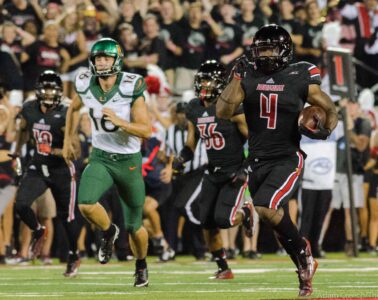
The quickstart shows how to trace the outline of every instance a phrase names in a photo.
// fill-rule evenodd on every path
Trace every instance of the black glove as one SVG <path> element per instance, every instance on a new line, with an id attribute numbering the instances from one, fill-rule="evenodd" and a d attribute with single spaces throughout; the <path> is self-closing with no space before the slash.
<path id="1" fill-rule="evenodd" d="M 248 68 L 250 67 L 249 62 L 246 56 L 244 55 L 243 55 L 236 59 L 233 67 L 231 73 L 232 76 L 239 80 L 241 80 L 244 78 L 245 78 Z"/>
<path id="2" fill-rule="evenodd" d="M 239 183 L 244 184 L 247 180 L 249 172 L 248 167 L 249 169 L 249 165 L 247 160 L 245 160 L 240 168 L 231 176 L 233 184 L 234 183 Z"/>
<path id="3" fill-rule="evenodd" d="M 183 157 L 179 156 L 178 156 L 173 159 L 172 167 L 173 173 L 177 174 L 177 173 L 181 174 L 185 168 L 184 161 Z"/>
<path id="4" fill-rule="evenodd" d="M 18 186 L 23 174 L 23 168 L 22 164 L 21 159 L 18 154 L 8 154 L 9 158 L 10 156 L 14 162 L 14 169 L 16 174 L 14 180 L 14 185 Z"/>
<path id="5" fill-rule="evenodd" d="M 330 129 L 324 128 L 324 127 L 319 121 L 315 130 L 307 127 L 302 124 L 299 127 L 299 132 L 304 135 L 312 139 L 326 140 L 331 133 Z"/>

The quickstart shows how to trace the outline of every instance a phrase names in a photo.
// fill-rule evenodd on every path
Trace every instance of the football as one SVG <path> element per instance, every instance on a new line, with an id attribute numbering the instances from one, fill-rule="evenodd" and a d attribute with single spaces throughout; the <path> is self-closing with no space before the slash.
<path id="1" fill-rule="evenodd" d="M 299 125 L 303 125 L 306 127 L 311 129 L 315 129 L 319 119 L 320 123 L 320 124 L 325 125 L 326 117 L 326 113 L 321 107 L 317 106 L 306 106 L 302 111 L 299 116 L 298 121 L 298 127 Z"/>

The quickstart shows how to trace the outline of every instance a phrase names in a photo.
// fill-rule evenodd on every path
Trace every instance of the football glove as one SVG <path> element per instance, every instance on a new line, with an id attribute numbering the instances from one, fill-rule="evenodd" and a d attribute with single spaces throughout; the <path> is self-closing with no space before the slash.
<path id="1" fill-rule="evenodd" d="M 238 182 L 242 183 L 242 184 L 246 182 L 248 177 L 249 172 L 248 170 L 249 164 L 247 160 L 244 160 L 244 161 L 241 167 L 231 176 L 233 184 Z"/>
<path id="2" fill-rule="evenodd" d="M 174 174 L 182 173 L 185 167 L 184 162 L 184 161 L 183 157 L 179 156 L 177 157 L 175 157 L 172 164 L 172 169 Z"/>
<path id="3" fill-rule="evenodd" d="M 237 59 L 235 61 L 234 65 L 232 69 L 231 74 L 233 74 L 233 77 L 239 80 L 241 80 L 244 78 L 245 78 L 247 71 L 249 67 L 249 62 L 246 56 L 244 54 Z"/>
<path id="4" fill-rule="evenodd" d="M 318 121 L 317 127 L 314 129 L 309 128 L 305 126 L 302 123 L 299 127 L 299 132 L 304 135 L 312 139 L 326 140 L 331 133 L 331 130 L 326 128 L 319 122 Z"/>

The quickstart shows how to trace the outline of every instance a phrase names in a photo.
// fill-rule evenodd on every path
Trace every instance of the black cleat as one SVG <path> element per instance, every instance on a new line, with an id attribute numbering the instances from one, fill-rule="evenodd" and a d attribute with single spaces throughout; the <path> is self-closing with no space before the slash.
<path id="1" fill-rule="evenodd" d="M 135 274 L 134 275 L 135 278 L 134 287 L 148 287 L 149 282 L 148 281 L 148 272 L 147 268 L 142 269 L 136 270 Z"/>
<path id="2" fill-rule="evenodd" d="M 108 263 L 111 258 L 113 249 L 114 241 L 118 238 L 119 234 L 119 229 L 117 225 L 113 224 L 110 226 L 114 226 L 115 230 L 113 235 L 109 236 L 104 235 L 102 239 L 101 238 L 101 242 L 98 254 L 98 259 L 101 264 L 105 264 Z"/>
<path id="3" fill-rule="evenodd" d="M 34 259 L 39 256 L 41 252 L 45 241 L 47 237 L 47 230 L 45 226 L 41 226 L 40 229 L 33 231 L 31 243 L 29 250 L 31 259 Z"/>
<path id="4" fill-rule="evenodd" d="M 63 274 L 66 277 L 74 277 L 77 275 L 78 269 L 80 265 L 80 259 L 78 255 L 76 254 L 69 254 L 66 270 Z"/>

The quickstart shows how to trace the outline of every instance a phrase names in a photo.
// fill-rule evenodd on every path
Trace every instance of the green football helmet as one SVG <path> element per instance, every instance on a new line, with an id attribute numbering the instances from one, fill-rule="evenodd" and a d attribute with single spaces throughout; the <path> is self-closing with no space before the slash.
<path id="1" fill-rule="evenodd" d="M 91 71 L 94 76 L 98 76 L 102 77 L 109 76 L 119 73 L 121 71 L 123 60 L 123 52 L 118 42 L 113 39 L 109 38 L 102 38 L 94 43 L 93 47 L 92 45 L 89 61 Z M 105 56 L 109 56 L 114 57 L 114 62 L 112 66 L 109 70 L 104 70 L 100 71 L 96 69 L 95 62 L 95 57 L 100 55 Z"/>

